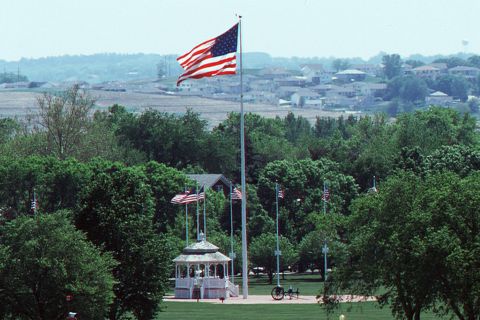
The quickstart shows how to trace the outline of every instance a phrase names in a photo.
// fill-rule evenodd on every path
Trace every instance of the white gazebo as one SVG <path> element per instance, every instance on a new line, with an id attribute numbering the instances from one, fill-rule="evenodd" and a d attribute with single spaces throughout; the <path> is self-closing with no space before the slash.
<path id="1" fill-rule="evenodd" d="M 175 298 L 190 299 L 209 299 L 228 298 L 232 296 L 238 296 L 239 288 L 230 281 L 228 271 L 228 263 L 232 260 L 219 252 L 219 248 L 205 240 L 203 233 L 200 233 L 198 241 L 186 247 L 181 254 L 173 260 L 175 263 Z"/>

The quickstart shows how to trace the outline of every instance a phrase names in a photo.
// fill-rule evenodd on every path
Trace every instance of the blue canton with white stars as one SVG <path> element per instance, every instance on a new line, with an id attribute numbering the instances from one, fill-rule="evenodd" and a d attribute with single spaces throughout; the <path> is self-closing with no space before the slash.
<path id="1" fill-rule="evenodd" d="M 222 56 L 229 53 L 236 52 L 237 50 L 238 23 L 223 34 L 217 37 L 214 45 L 212 46 L 211 53 L 213 57 Z"/>

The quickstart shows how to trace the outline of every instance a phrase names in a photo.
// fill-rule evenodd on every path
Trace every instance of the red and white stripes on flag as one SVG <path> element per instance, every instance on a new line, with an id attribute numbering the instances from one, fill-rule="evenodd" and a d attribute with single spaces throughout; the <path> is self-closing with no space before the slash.
<path id="1" fill-rule="evenodd" d="M 190 78 L 195 79 L 223 75 L 231 75 L 236 73 L 236 58 L 238 31 L 238 22 L 228 31 L 217 37 L 203 42 L 193 48 L 193 49 L 177 58 L 178 62 L 185 71 L 177 80 L 177 86 L 183 81 Z"/>
<path id="2" fill-rule="evenodd" d="M 322 201 L 328 201 L 330 197 L 330 193 L 328 187 L 325 186 L 324 189 L 324 191 L 322 195 Z"/>
<path id="3" fill-rule="evenodd" d="M 284 190 L 280 188 L 278 190 L 278 197 L 279 199 L 283 199 L 285 195 Z"/>
<path id="4" fill-rule="evenodd" d="M 198 194 L 194 191 L 190 190 L 180 194 L 175 195 L 171 200 L 172 205 L 173 204 L 187 204 L 195 202 L 204 200 L 205 198 L 205 193 L 203 187 Z"/>
<path id="5" fill-rule="evenodd" d="M 242 198 L 242 194 L 240 190 L 235 187 L 231 193 L 231 199 L 234 200 L 241 200 Z"/>

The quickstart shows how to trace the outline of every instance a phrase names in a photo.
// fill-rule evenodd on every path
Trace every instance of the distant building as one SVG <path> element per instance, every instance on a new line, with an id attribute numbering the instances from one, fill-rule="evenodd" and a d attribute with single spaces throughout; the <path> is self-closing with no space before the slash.
<path id="1" fill-rule="evenodd" d="M 460 76 L 461 76 L 469 80 L 476 79 L 480 73 L 480 69 L 479 68 L 464 66 L 458 66 L 449 69 L 448 72 L 453 75 Z"/>
<path id="2" fill-rule="evenodd" d="M 302 88 L 297 86 L 281 86 L 276 89 L 275 94 L 281 99 L 290 99 L 293 93 L 297 92 L 300 90 L 302 90 Z"/>
<path id="3" fill-rule="evenodd" d="M 366 73 L 362 71 L 354 69 L 348 69 L 336 73 L 335 76 L 340 80 L 345 82 L 358 81 L 364 81 L 366 77 Z"/>
<path id="4" fill-rule="evenodd" d="M 290 77 L 274 79 L 273 82 L 278 86 L 296 86 L 301 87 L 305 86 L 306 82 L 307 81 L 305 77 L 298 77 L 292 76 Z"/>
<path id="5" fill-rule="evenodd" d="M 291 72 L 288 71 L 284 68 L 267 68 L 260 70 L 259 75 L 260 78 L 268 80 L 272 80 L 276 79 L 285 78 L 292 76 Z"/>
<path id="6" fill-rule="evenodd" d="M 421 78 L 434 80 L 439 77 L 442 73 L 441 69 L 431 65 L 423 65 L 425 66 L 420 66 L 413 69 L 412 68 L 412 73 L 418 77 Z"/>
<path id="7" fill-rule="evenodd" d="M 376 76 L 380 75 L 382 71 L 380 66 L 376 64 L 355 64 L 353 65 L 352 65 L 351 69 L 353 69 L 361 71 L 371 76 Z"/>
<path id="8" fill-rule="evenodd" d="M 187 174 L 186 176 L 190 179 L 198 183 L 200 187 L 204 186 L 215 191 L 223 191 L 226 196 L 228 196 L 230 192 L 230 186 L 232 185 L 231 181 L 227 179 L 224 175 L 220 174 Z"/>
<path id="9" fill-rule="evenodd" d="M 332 79 L 333 72 L 330 70 L 324 68 L 323 65 L 319 64 L 306 64 L 301 67 L 302 74 L 303 74 L 306 79 L 306 81 L 315 85 L 331 83 Z"/>
<path id="10" fill-rule="evenodd" d="M 430 105 L 448 106 L 449 105 L 453 102 L 453 98 L 444 93 L 440 91 L 437 91 L 432 93 L 426 97 L 426 103 Z"/>
<path id="11" fill-rule="evenodd" d="M 322 107 L 324 104 L 324 100 L 321 95 L 316 92 L 312 90 L 306 89 L 302 89 L 297 92 L 293 93 L 291 97 L 291 105 L 294 107 Z"/>

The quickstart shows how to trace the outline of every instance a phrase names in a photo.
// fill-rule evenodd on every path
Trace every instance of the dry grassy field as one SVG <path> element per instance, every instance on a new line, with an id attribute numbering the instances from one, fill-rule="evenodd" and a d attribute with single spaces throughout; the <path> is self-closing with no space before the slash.
<path id="1" fill-rule="evenodd" d="M 191 108 L 200 114 L 202 119 L 207 120 L 210 127 L 215 126 L 226 118 L 229 112 L 240 112 L 240 103 L 189 96 L 165 95 L 150 93 L 122 92 L 113 92 L 90 90 L 91 95 L 96 98 L 96 104 L 98 109 L 103 109 L 114 104 L 124 105 L 130 111 L 142 113 L 145 110 L 150 109 L 170 113 L 180 114 L 184 113 L 187 108 Z M 36 112 L 36 97 L 40 93 L 29 91 L 0 91 L 0 117 L 17 117 L 21 118 L 30 112 Z M 338 117 L 344 113 L 310 109 L 304 109 L 285 107 L 263 104 L 255 104 L 245 103 L 244 108 L 245 112 L 252 112 L 266 117 L 285 116 L 291 111 L 308 119 L 314 123 L 316 116 L 325 117 Z"/>

